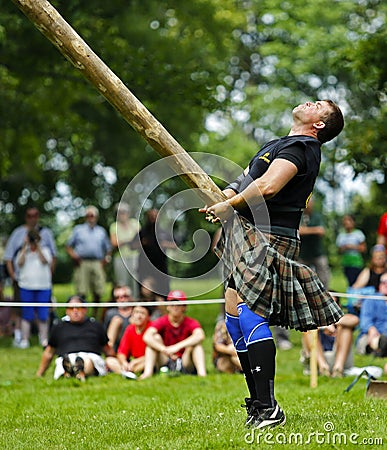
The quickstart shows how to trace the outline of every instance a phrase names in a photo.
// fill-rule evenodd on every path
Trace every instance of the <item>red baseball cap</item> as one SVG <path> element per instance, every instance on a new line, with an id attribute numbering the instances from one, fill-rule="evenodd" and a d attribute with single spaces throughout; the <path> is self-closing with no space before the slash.
<path id="1" fill-rule="evenodd" d="M 187 297 L 184 291 L 180 290 L 173 290 L 168 293 L 167 300 L 179 300 L 183 301 L 187 300 Z"/>

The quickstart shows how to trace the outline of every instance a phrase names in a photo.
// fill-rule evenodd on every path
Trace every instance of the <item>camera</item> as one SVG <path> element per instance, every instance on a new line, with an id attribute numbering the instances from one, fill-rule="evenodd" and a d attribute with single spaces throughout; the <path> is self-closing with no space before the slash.
<path id="1" fill-rule="evenodd" d="M 36 244 L 40 239 L 39 233 L 37 231 L 33 230 L 32 230 L 28 232 L 28 240 L 29 244 Z"/>

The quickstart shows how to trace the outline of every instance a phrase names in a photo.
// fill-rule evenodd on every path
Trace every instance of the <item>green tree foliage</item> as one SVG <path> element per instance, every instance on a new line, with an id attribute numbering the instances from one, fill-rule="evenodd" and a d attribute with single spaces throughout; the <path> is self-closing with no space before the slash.
<path id="1" fill-rule="evenodd" d="M 347 161 L 359 172 L 384 169 L 385 159 L 383 150 L 384 136 L 386 61 L 384 54 L 386 4 L 378 0 L 317 0 L 313 2 L 273 0 L 173 2 L 93 1 L 93 7 L 77 0 L 65 2 L 53 2 L 62 14 L 156 116 L 188 150 L 199 148 L 195 145 L 203 131 L 203 118 L 210 112 L 218 111 L 217 119 L 224 117 L 232 125 L 229 133 L 215 133 L 201 142 L 211 144 L 199 147 L 219 153 L 243 165 L 254 150 L 254 143 L 285 133 L 289 128 L 291 107 L 308 98 L 331 97 L 343 104 L 347 114 L 346 134 L 335 144 L 326 146 L 325 172 L 328 181 L 334 185 L 336 161 Z M 74 199 L 96 201 L 105 209 L 115 201 L 133 175 L 157 156 L 117 115 L 106 103 L 11 3 L 2 1 L 0 43 L 1 48 L 0 85 L 3 101 L 1 126 L 3 137 L 1 168 L 3 201 L 24 203 L 31 199 L 45 203 L 46 209 L 56 209 L 49 199 L 57 193 L 57 181 L 63 181 L 70 185 Z M 117 180 L 112 176 L 111 166 L 117 173 Z M 235 155 L 235 147 L 243 149 Z"/>
<path id="2" fill-rule="evenodd" d="M 138 171 L 156 158 L 155 154 L 63 57 L 46 38 L 42 36 L 11 2 L 2 1 L 0 16 L 0 87 L 2 99 L 1 121 L 2 145 L 0 164 L 2 205 L 21 205 L 32 201 L 39 204 L 49 211 L 67 208 L 70 212 L 85 202 L 97 202 L 104 210 L 120 198 L 128 182 Z M 63 16 L 151 111 L 188 150 L 193 144 L 193 131 L 201 128 L 205 114 L 215 108 L 214 89 L 227 71 L 227 62 L 234 46 L 233 30 L 243 18 L 236 10 L 232 1 L 161 2 L 153 1 L 148 2 L 113 0 L 109 2 L 97 0 L 92 3 L 70 0 L 65 2 L 52 2 Z M 65 185 L 70 186 L 70 193 L 62 193 Z"/>
<path id="3" fill-rule="evenodd" d="M 385 56 L 387 37 L 387 31 L 385 21 L 387 13 L 387 6 L 384 1 L 377 10 L 368 10 L 361 26 L 368 31 L 354 39 L 354 45 L 348 51 L 346 68 L 350 71 L 349 77 L 350 81 L 351 96 L 348 100 L 355 114 L 352 122 L 348 124 L 349 131 L 351 138 L 348 142 L 348 152 L 347 159 L 354 168 L 356 173 L 369 172 L 375 170 L 380 170 L 387 174 L 387 159 L 385 149 L 385 145 L 387 138 L 387 132 L 385 124 L 387 119 L 387 60 Z"/>
<path id="4" fill-rule="evenodd" d="M 322 174 L 333 188 L 338 184 L 336 163 L 346 162 L 353 166 L 356 173 L 384 169 L 386 162 L 384 147 L 386 129 L 385 125 L 386 99 L 386 60 L 385 55 L 387 6 L 385 2 L 377 0 L 350 0 L 332 1 L 316 0 L 312 2 L 297 0 L 290 2 L 279 0 L 255 1 L 243 2 L 247 17 L 247 27 L 239 31 L 240 45 L 237 55 L 231 61 L 230 75 L 227 79 L 229 86 L 228 93 L 231 101 L 227 118 L 235 125 L 240 125 L 244 132 L 260 144 L 272 137 L 282 135 L 288 131 L 290 124 L 290 112 L 293 106 L 303 101 L 318 98 L 331 98 L 339 103 L 345 112 L 347 125 L 343 134 L 335 142 L 324 146 L 324 157 Z"/>
<path id="5" fill-rule="evenodd" d="M 231 132 L 219 133 L 211 137 L 209 147 L 220 154 L 238 158 L 238 163 L 245 165 L 255 151 L 256 147 L 270 139 L 287 133 L 291 124 L 291 110 L 297 103 L 316 98 L 332 98 L 340 103 L 347 103 L 345 98 L 346 90 L 337 61 L 342 48 L 348 17 L 353 8 L 353 1 L 327 2 L 318 0 L 307 3 L 300 1 L 285 2 L 280 0 L 243 2 L 246 16 L 246 28 L 237 30 L 240 40 L 240 45 L 236 56 L 231 59 L 229 76 L 225 79 L 227 90 L 218 91 L 218 98 L 228 98 L 227 112 L 222 113 L 223 121 L 229 121 Z M 325 175 L 329 184 L 335 184 L 335 168 L 341 140 L 325 146 L 322 175 Z M 234 149 L 238 148 L 237 157 Z"/>
<path id="6" fill-rule="evenodd" d="M 228 92 L 220 91 L 219 96 L 225 98 L 228 93 L 230 102 L 226 111 L 221 113 L 224 133 L 212 133 L 208 140 L 208 147 L 223 155 L 228 155 L 235 161 L 244 166 L 256 151 L 254 141 L 259 145 L 269 139 L 287 133 L 291 122 L 290 112 L 293 106 L 303 101 L 318 98 L 332 98 L 342 106 L 346 117 L 346 128 L 339 138 L 323 147 L 323 160 L 319 178 L 326 183 L 319 183 L 322 199 L 329 189 L 333 198 L 338 192 L 342 183 L 341 166 L 347 164 L 354 168 L 354 175 L 379 171 L 387 179 L 385 147 L 386 137 L 386 60 L 385 56 L 387 3 L 378 0 L 322 1 L 317 0 L 313 2 L 272 0 L 258 1 L 244 2 L 247 16 L 247 27 L 239 31 L 240 47 L 236 56 L 231 61 L 230 74 L 227 78 Z M 378 218 L 387 207 L 386 192 L 386 182 L 382 182 L 383 176 L 378 176 L 378 182 L 373 184 L 369 200 L 358 195 L 347 199 L 348 211 L 355 214 L 358 225 L 366 234 L 369 249 L 375 242 Z M 338 230 L 341 226 L 341 214 L 334 210 L 325 216 L 329 237 L 328 248 L 332 262 L 337 263 L 335 240 Z M 335 199 L 332 206 L 342 211 L 342 207 Z"/>
<path id="7" fill-rule="evenodd" d="M 119 0 L 84 2 L 78 0 L 56 1 L 52 2 L 65 18 L 186 149 L 217 153 L 244 167 L 260 143 L 288 132 L 291 121 L 290 110 L 299 102 L 316 98 L 333 98 L 344 108 L 347 128 L 339 138 L 325 146 L 321 176 L 331 188 L 338 189 L 340 182 L 339 168 L 342 163 L 351 164 L 355 174 L 380 170 L 383 176 L 387 171 L 387 162 L 384 148 L 386 140 L 386 60 L 385 56 L 387 3 L 381 0 L 316 0 L 309 2 L 298 0 L 198 0 L 194 2 Z M 158 157 L 137 135 L 9 1 L 0 0 L 0 91 L 2 102 L 0 112 L 1 154 L 0 163 L 1 189 L 0 208 L 2 212 L 20 211 L 16 207 L 33 201 L 49 212 L 65 210 L 76 219 L 78 208 L 88 201 L 101 206 L 103 221 L 111 211 L 111 205 L 118 200 L 132 177 Z M 165 192 L 181 189 L 181 183 L 172 182 Z M 12 214 L 3 215 L 1 221 L 16 222 Z M 385 196 L 379 195 L 382 207 L 387 207 Z M 190 226 L 200 219 L 193 215 Z"/>

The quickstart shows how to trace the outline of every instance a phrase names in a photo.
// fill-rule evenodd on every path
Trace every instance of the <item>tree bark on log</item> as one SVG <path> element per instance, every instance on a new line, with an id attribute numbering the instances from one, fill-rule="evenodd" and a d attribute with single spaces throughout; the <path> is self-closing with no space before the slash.
<path id="1" fill-rule="evenodd" d="M 168 164 L 176 171 L 189 187 L 197 189 L 202 201 L 209 205 L 225 199 L 224 195 L 212 180 L 161 124 L 131 92 L 125 85 L 97 55 L 64 19 L 54 7 L 47 0 L 12 0 L 29 19 L 59 50 L 97 89 L 113 106 L 123 117 L 153 148 L 162 157 L 173 157 L 167 159 Z"/>

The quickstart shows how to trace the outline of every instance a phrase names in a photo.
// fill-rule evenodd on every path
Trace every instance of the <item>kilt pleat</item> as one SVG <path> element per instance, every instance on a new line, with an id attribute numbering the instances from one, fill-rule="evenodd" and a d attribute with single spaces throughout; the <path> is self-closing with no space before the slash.
<path id="1" fill-rule="evenodd" d="M 225 283 L 227 287 L 232 278 L 238 294 L 251 310 L 268 319 L 270 325 L 278 325 L 288 328 L 304 331 L 337 322 L 343 314 L 336 302 L 326 290 L 315 272 L 305 265 L 301 264 L 296 261 L 299 251 L 299 243 L 298 239 L 263 233 L 245 219 L 236 214 L 233 219 L 227 222 L 223 229 L 222 237 L 219 242 L 216 251 L 223 263 Z"/>

